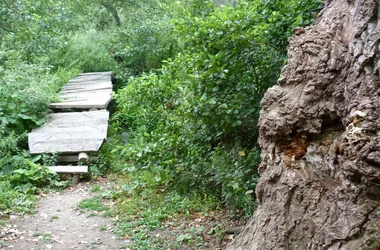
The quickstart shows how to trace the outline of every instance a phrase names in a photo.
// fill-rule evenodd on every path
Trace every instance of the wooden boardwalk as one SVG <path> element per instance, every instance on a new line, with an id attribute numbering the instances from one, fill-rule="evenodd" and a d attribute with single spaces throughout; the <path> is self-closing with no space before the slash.
<path id="1" fill-rule="evenodd" d="M 54 153 L 69 154 L 85 152 L 97 152 L 107 137 L 107 133 L 109 112 L 105 110 L 98 111 L 76 112 L 51 114 L 47 123 L 42 127 L 33 130 L 29 135 L 28 139 L 30 152 L 31 154 Z"/>
<path id="2" fill-rule="evenodd" d="M 86 73 L 78 75 L 77 77 L 69 81 L 61 90 L 60 95 L 62 101 L 57 103 L 51 103 L 50 106 L 51 109 L 89 109 L 93 108 L 102 109 L 106 109 L 108 105 L 112 98 L 112 89 L 111 72 L 98 72 L 94 73 Z"/>
<path id="3" fill-rule="evenodd" d="M 99 151 L 107 136 L 109 113 L 106 109 L 112 98 L 112 89 L 111 72 L 82 73 L 72 80 L 71 80 L 63 87 L 60 93 L 61 102 L 50 104 L 50 108 L 54 111 L 63 111 L 58 113 L 53 113 L 49 115 L 47 123 L 43 126 L 32 130 L 28 137 L 29 150 L 31 154 L 56 153 L 61 155 L 60 159 L 72 159 L 76 162 L 89 159 L 87 153 L 93 153 Z M 56 166 L 48 168 L 54 171 L 61 173 L 70 173 L 74 174 L 74 184 L 79 181 L 79 173 L 87 173 L 87 166 Z M 66 112 L 75 110 L 77 112 Z"/>

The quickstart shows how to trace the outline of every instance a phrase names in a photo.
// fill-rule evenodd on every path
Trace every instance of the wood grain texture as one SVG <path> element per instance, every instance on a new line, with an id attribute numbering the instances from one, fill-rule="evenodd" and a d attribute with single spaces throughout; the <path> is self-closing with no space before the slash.
<path id="1" fill-rule="evenodd" d="M 66 85 L 62 87 L 60 94 L 61 101 L 55 103 L 51 103 L 50 106 L 51 109 L 70 109 L 74 108 L 81 109 L 88 109 L 95 108 L 106 109 L 112 99 L 112 89 L 111 72 L 96 72 L 92 73 L 87 73 L 78 75 L 77 77 L 69 81 Z"/>
<path id="2" fill-rule="evenodd" d="M 107 137 L 109 112 L 104 110 L 98 111 L 77 112 L 63 113 L 56 113 L 49 115 L 47 123 L 43 127 L 37 128 L 32 130 L 28 137 L 29 149 L 31 154 L 52 153 L 59 153 L 67 155 L 90 152 L 97 152 L 100 148 Z M 62 102 L 51 103 L 49 108 L 63 110 L 61 109 L 106 109 L 112 98 L 112 89 L 111 72 L 94 72 L 80 74 L 65 85 L 60 92 Z"/>
<path id="3" fill-rule="evenodd" d="M 43 127 L 35 129 L 28 136 L 29 148 L 31 154 L 50 153 L 58 152 L 67 154 L 68 153 L 93 152 L 98 151 L 107 137 L 109 112 L 105 110 L 99 111 L 90 111 L 82 112 L 62 113 L 52 114 L 49 120 Z"/>

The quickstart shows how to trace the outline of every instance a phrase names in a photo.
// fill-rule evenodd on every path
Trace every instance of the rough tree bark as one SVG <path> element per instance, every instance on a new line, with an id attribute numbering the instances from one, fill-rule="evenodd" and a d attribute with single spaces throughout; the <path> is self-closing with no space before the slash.
<path id="1" fill-rule="evenodd" d="M 380 61 L 379 47 L 380 35 L 380 19 L 379 0 L 333 0 L 327 2 L 315 25 L 306 29 L 300 28 L 295 30 L 288 49 L 289 60 L 282 73 L 277 85 L 269 89 L 262 100 L 262 110 L 259 122 L 260 134 L 259 140 L 262 150 L 262 162 L 259 169 L 261 176 L 256 191 L 259 204 L 258 208 L 244 230 L 228 248 L 241 250 L 256 249 L 262 250 L 267 249 L 319 249 L 338 250 L 365 249 L 376 250 L 380 249 L 380 81 L 379 77 Z"/>

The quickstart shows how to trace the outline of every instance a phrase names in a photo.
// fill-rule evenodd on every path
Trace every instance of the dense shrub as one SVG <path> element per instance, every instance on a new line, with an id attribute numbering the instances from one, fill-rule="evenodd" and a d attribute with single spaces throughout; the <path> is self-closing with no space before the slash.
<path id="1" fill-rule="evenodd" d="M 165 1 L 144 1 L 127 4 L 124 8 L 122 24 L 118 38 L 114 45 L 112 52 L 113 57 L 117 60 L 121 68 L 117 75 L 124 84 L 128 77 L 140 75 L 154 69 L 160 68 L 163 60 L 174 56 L 177 49 L 177 39 L 171 35 L 173 29 L 173 25 L 170 21 L 172 9 L 172 2 L 163 0 Z"/>
<path id="2" fill-rule="evenodd" d="M 33 211 L 35 198 L 30 194 L 26 194 L 13 189 L 14 188 L 9 181 L 0 181 L 0 218 L 10 213 L 24 214 L 24 213 Z"/>
<path id="3" fill-rule="evenodd" d="M 116 97 L 119 110 L 114 118 L 114 129 L 119 135 L 119 141 L 110 143 L 118 144 L 112 151 L 112 159 L 118 160 L 114 166 L 130 175 L 134 181 L 135 188 L 146 186 L 164 186 L 188 193 L 190 189 L 219 194 L 225 202 L 244 209 L 249 213 L 253 204 L 252 194 L 257 180 L 257 168 L 260 153 L 257 147 L 257 121 L 260 108 L 259 103 L 265 90 L 275 83 L 285 59 L 286 39 L 294 26 L 311 23 L 311 14 L 305 9 L 315 7 L 317 3 L 309 1 L 298 6 L 296 0 L 280 1 L 258 1 L 242 2 L 235 7 L 216 7 L 213 2 L 195 0 L 177 4 L 177 13 L 173 22 L 175 25 L 173 35 L 179 39 L 179 44 L 182 51 L 173 59 L 168 59 L 159 71 L 134 78 L 130 78 L 127 86 L 119 91 Z M 126 162 L 120 161 L 121 156 Z"/>
<path id="4" fill-rule="evenodd" d="M 41 125 L 48 110 L 48 104 L 57 98 L 57 92 L 64 83 L 67 78 L 74 74 L 69 72 L 65 79 L 60 78 L 57 74 L 52 74 L 49 68 L 32 64 L 19 63 L 8 69 L 0 71 L 0 134 L 4 134 L 11 131 L 23 132 L 37 125 Z M 59 72 L 62 76 L 62 71 Z"/>
<path id="5" fill-rule="evenodd" d="M 49 64 L 56 67 L 76 69 L 82 72 L 92 72 L 111 71 L 117 69 L 117 64 L 111 55 L 111 48 L 112 40 L 114 40 L 115 34 L 113 31 L 99 31 L 95 29 L 89 29 L 89 30 L 78 32 L 71 35 L 64 46 L 59 50 L 52 51 L 49 57 Z"/>

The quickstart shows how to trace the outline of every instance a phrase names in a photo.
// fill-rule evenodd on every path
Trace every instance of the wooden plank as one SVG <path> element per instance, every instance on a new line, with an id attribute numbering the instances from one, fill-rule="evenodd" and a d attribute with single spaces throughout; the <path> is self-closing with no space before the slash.
<path id="1" fill-rule="evenodd" d="M 104 127 L 108 127 L 107 125 L 107 121 L 106 119 L 102 120 L 98 119 L 100 120 L 84 121 L 86 120 L 80 121 L 75 121 L 71 120 L 65 121 L 61 123 L 52 124 L 50 121 L 43 127 L 37 128 L 33 130 L 33 133 L 44 132 L 45 128 L 45 127 L 49 127 L 51 129 L 77 128 L 92 127 L 100 127 L 101 129 Z M 78 131 L 81 130 L 85 130 L 83 129 L 77 129 Z"/>
<path id="2" fill-rule="evenodd" d="M 95 126 L 108 126 L 109 112 L 105 110 L 101 110 L 97 111 L 78 112 L 62 113 L 54 113 L 49 115 L 49 119 L 43 127 L 34 129 L 32 132 L 35 132 L 43 130 L 47 128 L 59 128 L 72 127 Z"/>
<path id="3" fill-rule="evenodd" d="M 98 74 L 95 74 L 91 75 L 79 75 L 72 79 L 71 78 L 71 82 L 72 80 L 85 79 L 110 79 L 113 77 L 110 75 L 104 75 Z"/>
<path id="4" fill-rule="evenodd" d="M 98 78 L 100 79 L 90 79 L 84 80 L 86 79 L 80 80 L 71 80 L 63 86 L 63 88 L 72 87 L 76 87 L 80 86 L 87 87 L 91 87 L 91 85 L 103 85 L 107 86 L 112 85 L 112 83 L 110 79 Z"/>
<path id="5" fill-rule="evenodd" d="M 34 142 L 29 141 L 29 150 L 31 154 L 54 153 L 60 153 L 69 154 L 83 152 L 98 152 L 103 143 L 105 139 L 99 138 L 85 138 L 87 139 L 81 138 L 73 138 L 68 140 L 59 140 L 51 141 L 53 140 L 48 141 Z"/>
<path id="6" fill-rule="evenodd" d="M 83 83 L 90 82 L 92 83 L 97 82 L 112 83 L 112 81 L 111 77 L 96 76 L 94 77 L 86 77 L 76 78 L 69 80 L 67 84 L 78 83 Z"/>
<path id="7" fill-rule="evenodd" d="M 78 89 L 74 90 L 63 90 L 59 93 L 63 95 L 68 94 L 80 93 L 84 92 L 88 92 L 88 90 L 86 89 Z M 109 91 L 111 88 L 106 87 L 108 88 L 100 88 L 92 90 L 91 93 L 95 93 L 104 91 L 105 92 L 109 92 Z"/>
<path id="8" fill-rule="evenodd" d="M 112 99 L 111 97 L 107 98 L 104 98 L 96 100 L 76 101 L 65 102 L 57 103 L 53 103 L 49 105 L 50 108 L 55 109 L 69 109 L 73 108 L 82 109 L 90 109 L 92 108 L 105 109 L 107 108 Z"/>
<path id="9" fill-rule="evenodd" d="M 65 88 L 62 88 L 60 94 L 75 93 L 83 92 L 87 92 L 90 94 L 96 92 L 98 92 L 102 90 L 106 93 L 112 93 L 112 86 L 107 85 L 103 84 L 103 85 L 98 84 L 98 85 L 90 87 L 80 86 L 69 86 Z"/>
<path id="10" fill-rule="evenodd" d="M 105 87 L 112 88 L 112 83 L 109 81 L 99 82 L 101 81 L 90 81 L 92 82 L 85 81 L 87 82 L 83 82 L 69 83 L 62 87 L 62 90 L 73 88 L 83 88 L 92 89 L 96 89 L 100 87 Z"/>
<path id="11" fill-rule="evenodd" d="M 62 173 L 79 174 L 83 174 L 88 173 L 88 166 L 49 166 L 48 169 L 57 173 Z"/>
<path id="12" fill-rule="evenodd" d="M 35 132 L 29 134 L 29 140 L 34 143 L 45 142 L 50 142 L 60 140 L 64 141 L 65 140 L 72 140 L 73 138 L 82 139 L 105 139 L 107 135 L 107 126 L 102 126 L 104 127 L 100 129 L 96 127 L 64 128 L 60 129 L 60 128 L 51 129 L 47 130 L 42 130 Z"/>
<path id="13" fill-rule="evenodd" d="M 48 140 L 46 139 L 52 136 L 57 139 L 62 138 L 70 138 L 75 136 L 79 136 L 82 138 L 93 137 L 97 137 L 106 138 L 108 127 L 107 125 L 79 126 L 71 127 L 68 125 L 62 125 L 62 127 L 52 127 L 49 129 L 41 128 L 33 130 L 30 134 L 30 139 L 37 141 L 44 140 Z M 83 136 L 80 135 L 83 134 Z"/>
<path id="14" fill-rule="evenodd" d="M 66 98 L 74 96 L 74 97 L 78 96 L 83 97 L 83 96 L 90 97 L 104 95 L 108 95 L 112 94 L 112 92 L 108 90 L 104 89 L 99 89 L 101 90 L 95 90 L 90 92 L 81 90 L 79 91 L 71 91 L 63 92 L 63 90 L 60 94 L 61 99 L 62 98 Z"/>
<path id="15" fill-rule="evenodd" d="M 82 94 L 74 94 L 66 95 L 63 102 L 67 102 L 81 100 L 95 100 L 112 98 L 111 93 L 101 93 L 93 94 L 89 95 L 88 93 L 84 93 Z"/>
<path id="16" fill-rule="evenodd" d="M 101 119 L 106 118 L 107 120 L 109 116 L 109 112 L 106 110 L 100 110 L 96 111 L 87 111 L 81 112 L 57 113 L 53 113 L 49 115 L 49 122 L 54 123 L 64 123 L 69 121 L 72 120 L 78 121 L 79 120 L 84 120 L 88 121 L 97 119 Z"/>
<path id="17" fill-rule="evenodd" d="M 100 148 L 107 136 L 109 111 L 102 110 L 100 111 L 74 112 L 70 113 L 57 113 L 50 116 L 48 122 L 43 127 L 35 129 L 28 135 L 28 143 L 31 154 L 50 153 L 56 153 L 54 152 L 65 153 L 96 152 Z"/>
<path id="18" fill-rule="evenodd" d="M 96 74 L 88 75 L 90 74 L 85 75 L 81 75 L 81 74 L 79 75 L 73 79 L 71 80 L 86 79 L 110 79 L 113 77 L 110 75 Z"/>
<path id="19" fill-rule="evenodd" d="M 80 73 L 79 76 L 83 76 L 94 75 L 107 75 L 111 76 L 112 74 L 112 72 L 111 71 L 107 71 L 105 72 L 94 72 Z"/>
<path id="20" fill-rule="evenodd" d="M 69 163 L 78 162 L 79 158 L 78 160 L 78 155 L 61 155 L 57 157 L 57 162 L 64 163 Z M 89 160 L 93 162 L 94 162 L 98 161 L 99 157 L 95 156 L 89 156 Z"/>
<path id="21" fill-rule="evenodd" d="M 55 104 L 69 103 L 76 102 L 89 102 L 96 103 L 100 104 L 109 99 L 112 98 L 111 95 L 107 96 L 105 95 L 101 95 L 103 96 L 95 97 L 85 97 L 87 96 L 75 98 L 75 97 L 65 99 L 64 101 L 56 103 Z"/>
<path id="22" fill-rule="evenodd" d="M 112 94 L 112 89 L 107 89 L 101 88 L 99 89 L 90 90 L 88 89 L 79 89 L 67 91 L 62 91 L 60 94 L 61 98 L 66 95 L 73 95 L 77 94 L 82 95 L 86 95 L 90 97 L 92 97 L 95 95 L 104 94 L 102 95 L 107 95 L 107 96 Z"/>
<path id="23" fill-rule="evenodd" d="M 58 102 L 52 103 L 49 105 L 51 109 L 72 109 L 70 108 L 87 109 L 95 108 L 102 109 L 106 109 L 112 99 L 112 82 L 111 78 L 112 72 L 94 72 L 92 73 L 87 73 L 81 74 L 69 81 L 66 85 L 62 87 L 61 92 L 61 96 L 62 100 Z"/>

